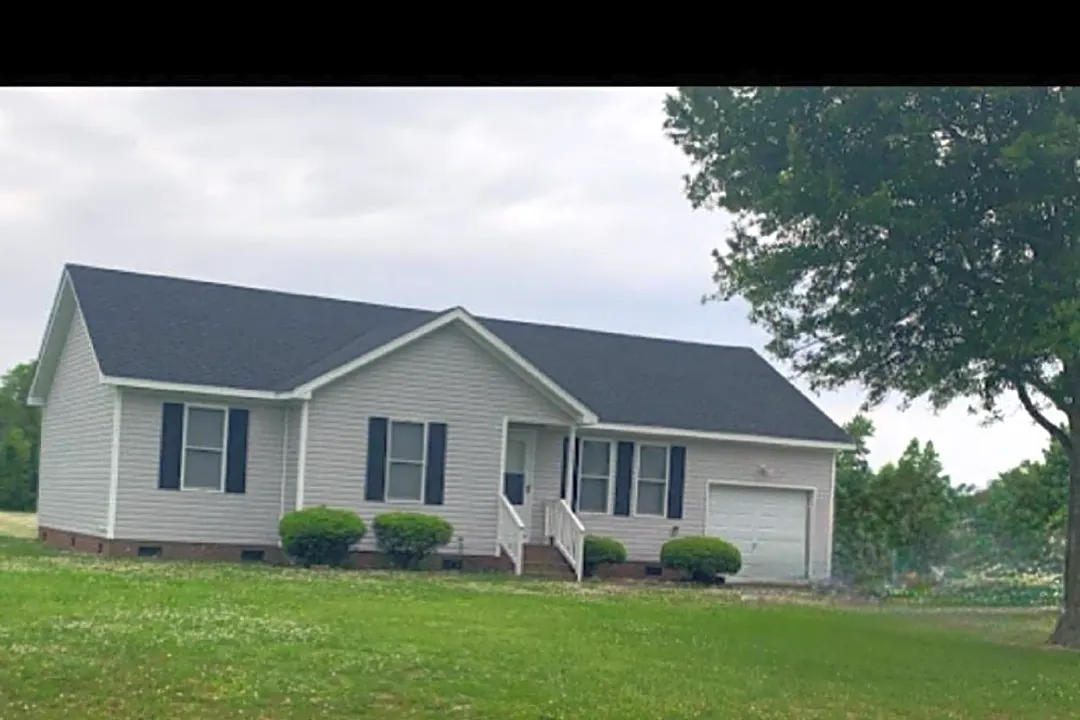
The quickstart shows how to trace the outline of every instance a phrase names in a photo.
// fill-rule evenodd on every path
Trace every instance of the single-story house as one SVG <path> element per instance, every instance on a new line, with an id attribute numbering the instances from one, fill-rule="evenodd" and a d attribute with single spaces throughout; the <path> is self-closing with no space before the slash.
<path id="1" fill-rule="evenodd" d="M 629 550 L 620 574 L 656 574 L 661 546 L 672 537 L 706 534 L 733 541 L 744 554 L 743 580 L 784 582 L 828 579 L 830 573 L 835 455 L 852 444 L 845 432 L 753 350 L 473 316 L 460 306 L 435 312 L 76 265 L 64 267 L 41 347 L 29 401 L 43 409 L 38 532 L 45 543 L 105 554 L 280 560 L 279 519 L 290 510 L 324 504 L 353 510 L 366 520 L 393 509 L 438 514 L 454 524 L 454 540 L 444 550 L 444 562 L 525 573 L 547 554 L 580 579 L 584 534 L 614 537 Z M 370 532 L 357 550 L 358 564 L 376 549 Z"/>

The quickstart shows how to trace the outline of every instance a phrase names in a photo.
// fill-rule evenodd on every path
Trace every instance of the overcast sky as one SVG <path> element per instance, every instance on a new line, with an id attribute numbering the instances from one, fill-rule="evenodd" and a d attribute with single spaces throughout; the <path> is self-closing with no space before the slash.
<path id="1" fill-rule="evenodd" d="M 746 321 L 742 303 L 699 305 L 700 295 L 710 289 L 710 249 L 722 243 L 729 228 L 724 215 L 692 211 L 680 189 L 687 162 L 661 131 L 663 90 L 268 89 L 0 90 L 0 328 L 0 366 L 7 368 L 36 354 L 62 264 L 76 262 L 370 301 L 437 308 L 461 304 L 476 314 L 762 348 L 766 336 Z M 921 406 L 901 414 L 893 405 L 872 413 L 879 434 L 871 445 L 874 464 L 896 458 L 912 437 L 934 440 L 954 481 L 983 484 L 999 472 L 1041 452 L 1045 437 L 1014 404 L 1007 421 L 987 429 L 958 406 L 936 417 Z M 861 397 L 854 391 L 816 398 L 835 421 L 844 422 L 855 412 Z"/>

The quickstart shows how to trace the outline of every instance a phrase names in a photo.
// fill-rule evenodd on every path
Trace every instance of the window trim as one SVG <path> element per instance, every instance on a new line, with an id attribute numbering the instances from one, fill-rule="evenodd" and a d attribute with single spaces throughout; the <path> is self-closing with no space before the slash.
<path id="1" fill-rule="evenodd" d="M 618 442 L 614 439 L 583 436 L 576 460 L 577 464 L 578 502 L 575 512 L 580 515 L 605 516 L 613 514 L 614 496 Z M 606 443 L 608 447 L 608 462 L 607 491 L 605 495 L 606 505 L 604 511 L 588 510 L 583 510 L 580 505 L 581 495 L 581 490 L 585 476 L 583 470 L 584 447 L 587 442 L 598 443 Z M 600 479 L 599 475 L 589 475 L 589 479 Z"/>
<path id="2" fill-rule="evenodd" d="M 385 458 L 383 503 L 398 503 L 414 505 L 423 505 L 426 501 L 426 482 L 428 462 L 429 422 L 412 419 L 405 419 L 387 418 L 387 434 Z M 420 425 L 422 430 L 422 436 L 421 459 L 419 463 L 421 470 L 420 499 L 408 498 L 393 498 L 389 495 L 391 466 L 395 462 L 406 464 L 417 464 L 415 460 L 405 459 L 394 459 L 392 455 L 392 446 L 393 428 L 394 424 L 407 424 Z"/>
<path id="3" fill-rule="evenodd" d="M 229 426 L 229 407 L 222 405 L 195 403 L 183 403 L 184 409 L 184 419 L 182 431 L 182 446 L 180 476 L 180 490 L 190 492 L 225 493 L 227 470 L 227 461 Z M 188 432 L 190 421 L 190 413 L 192 409 L 201 410 L 220 411 L 223 415 L 223 422 L 222 445 L 220 449 L 201 446 L 191 446 L 191 449 L 200 450 L 206 452 L 219 452 L 221 457 L 221 470 L 218 488 L 200 487 L 189 487 L 186 483 L 186 462 L 189 448 L 188 441 Z"/>
<path id="4" fill-rule="evenodd" d="M 667 444 L 647 442 L 635 444 L 634 472 L 632 485 L 631 510 L 631 517 L 654 518 L 667 518 L 667 499 L 669 491 L 671 470 L 670 465 L 670 457 L 671 445 Z M 663 449 L 665 454 L 663 487 L 661 511 L 657 513 L 642 513 L 638 511 L 638 487 L 641 480 L 641 449 L 644 446 Z M 644 481 L 649 483 L 658 484 L 661 480 L 654 478 L 645 478 Z"/>

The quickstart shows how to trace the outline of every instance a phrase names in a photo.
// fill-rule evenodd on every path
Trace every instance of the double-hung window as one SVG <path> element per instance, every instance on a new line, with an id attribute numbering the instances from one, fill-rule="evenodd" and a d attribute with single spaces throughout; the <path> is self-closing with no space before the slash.
<path id="1" fill-rule="evenodd" d="M 609 513 L 609 508 L 612 468 L 611 452 L 612 444 L 606 441 L 583 440 L 581 444 L 581 453 L 579 478 L 580 482 L 580 490 L 578 502 L 578 510 L 583 512 L 600 513 Z"/>
<path id="2" fill-rule="evenodd" d="M 391 421 L 389 425 L 389 436 L 387 466 L 386 500 L 423 502 L 426 436 L 426 426 L 422 423 Z"/>
<path id="3" fill-rule="evenodd" d="M 182 481 L 182 489 L 193 489 L 223 491 L 225 483 L 225 454 L 227 429 L 226 412 L 224 408 L 213 408 L 188 405 L 186 409 L 187 414 L 184 429 Z"/>
<path id="4" fill-rule="evenodd" d="M 643 444 L 639 446 L 636 488 L 636 503 L 635 514 L 640 515 L 655 515 L 662 516 L 666 514 L 665 502 L 667 494 L 668 476 L 668 447 Z"/>

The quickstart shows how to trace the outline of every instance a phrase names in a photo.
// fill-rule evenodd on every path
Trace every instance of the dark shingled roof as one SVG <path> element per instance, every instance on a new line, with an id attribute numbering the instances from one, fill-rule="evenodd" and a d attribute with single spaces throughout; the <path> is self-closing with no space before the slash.
<path id="1" fill-rule="evenodd" d="M 118 377 L 257 390 L 288 390 L 416 328 L 441 314 L 431 311 L 324 298 L 76 265 L 67 265 L 103 374 Z M 851 442 L 846 433 L 752 349 L 657 339 L 580 329 L 477 317 L 478 321 L 608 422 L 834 442 Z"/>

